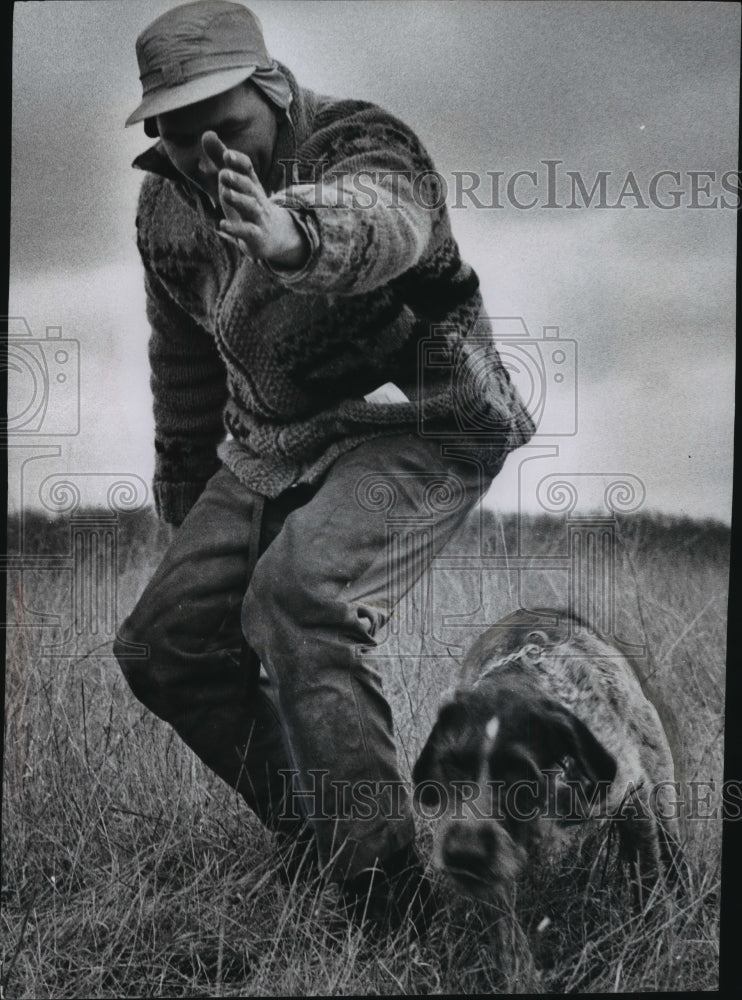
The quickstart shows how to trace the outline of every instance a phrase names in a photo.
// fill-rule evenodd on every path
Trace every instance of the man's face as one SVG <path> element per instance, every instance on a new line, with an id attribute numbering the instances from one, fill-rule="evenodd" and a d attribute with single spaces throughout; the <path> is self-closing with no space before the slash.
<path id="1" fill-rule="evenodd" d="M 209 193 L 214 201 L 218 202 L 218 168 L 203 151 L 201 139 L 205 132 L 213 130 L 227 147 L 244 153 L 249 156 L 264 188 L 270 171 L 278 127 L 276 116 L 269 102 L 256 88 L 245 82 L 223 93 L 183 108 L 157 116 L 156 121 L 160 137 L 171 161 L 179 171 L 194 180 Z"/>

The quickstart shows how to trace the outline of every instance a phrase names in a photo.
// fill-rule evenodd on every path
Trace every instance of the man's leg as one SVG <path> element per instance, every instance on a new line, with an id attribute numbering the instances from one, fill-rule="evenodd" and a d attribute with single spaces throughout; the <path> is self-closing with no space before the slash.
<path id="1" fill-rule="evenodd" d="M 174 538 L 162 562 L 133 611 L 121 628 L 113 650 L 135 695 L 157 715 L 168 722 L 207 765 L 240 792 L 261 819 L 272 828 L 293 832 L 299 825 L 296 821 L 280 822 L 285 779 L 277 772 L 288 767 L 277 711 L 266 684 L 259 681 L 259 663 L 245 645 L 240 624 L 240 610 L 258 543 L 255 533 L 260 531 L 260 501 L 224 468 L 213 477 Z M 144 656 L 135 655 L 132 645 L 144 646 Z"/>
<path id="2" fill-rule="evenodd" d="M 415 831 L 407 797 L 391 815 L 383 787 L 400 786 L 390 709 L 383 693 L 380 677 L 363 654 L 376 644 L 374 637 L 393 609 L 389 605 L 413 585 L 430 557 L 446 543 L 488 486 L 475 465 L 441 460 L 439 446 L 411 434 L 377 439 L 352 450 L 334 464 L 311 501 L 287 516 L 282 530 L 260 558 L 248 588 L 243 611 L 243 628 L 250 645 L 258 652 L 276 688 L 292 763 L 298 772 L 297 783 L 316 834 L 321 861 L 335 880 L 351 879 L 378 860 L 390 857 L 411 843 Z M 320 800 L 321 772 L 339 788 L 338 782 L 372 800 L 371 815 L 363 819 L 329 797 Z M 411 530 L 398 532 L 395 546 L 387 545 L 389 517 Z"/>

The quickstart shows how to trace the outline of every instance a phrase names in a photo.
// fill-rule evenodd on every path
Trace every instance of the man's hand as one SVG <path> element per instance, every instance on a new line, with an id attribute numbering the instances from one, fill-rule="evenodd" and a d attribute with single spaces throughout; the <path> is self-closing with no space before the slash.
<path id="1" fill-rule="evenodd" d="M 214 132 L 205 132 L 202 138 L 203 149 L 219 170 L 219 199 L 226 218 L 220 222 L 220 230 L 235 239 L 246 253 L 255 258 L 261 258 L 279 268 L 299 268 L 308 260 L 309 248 L 305 236 L 297 225 L 290 211 L 273 203 L 267 196 L 247 155 L 227 148 Z"/>

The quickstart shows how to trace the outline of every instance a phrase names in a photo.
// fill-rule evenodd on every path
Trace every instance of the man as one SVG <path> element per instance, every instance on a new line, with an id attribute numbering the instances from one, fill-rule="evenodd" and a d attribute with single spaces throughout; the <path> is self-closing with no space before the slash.
<path id="1" fill-rule="evenodd" d="M 134 162 L 145 171 L 136 229 L 145 272 L 156 433 L 155 501 L 159 515 L 180 528 L 154 577 L 120 632 L 115 651 L 134 694 L 171 725 L 208 766 L 239 791 L 261 819 L 285 841 L 306 825 L 324 875 L 338 882 L 352 912 L 399 924 L 407 915 L 424 922 L 429 893 L 413 843 L 414 827 L 408 798 L 391 802 L 389 789 L 399 784 L 391 714 L 368 653 L 398 598 L 481 498 L 509 451 L 528 440 L 533 428 L 489 338 L 475 273 L 460 258 L 431 161 L 410 128 L 367 102 L 326 99 L 298 86 L 289 70 L 269 58 L 255 15 L 238 3 L 203 0 L 170 10 L 147 28 L 136 42 L 144 98 L 126 124 L 141 122 L 157 143 Z M 400 548 L 387 552 L 387 513 L 425 521 L 426 531 L 409 532 Z M 420 349 L 433 337 L 429 361 Z M 356 808 L 361 785 L 366 808 Z"/>

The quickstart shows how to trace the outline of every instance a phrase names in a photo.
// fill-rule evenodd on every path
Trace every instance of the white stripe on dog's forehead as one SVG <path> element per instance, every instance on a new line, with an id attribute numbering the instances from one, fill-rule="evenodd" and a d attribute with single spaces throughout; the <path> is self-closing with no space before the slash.
<path id="1" fill-rule="evenodd" d="M 493 715 L 486 724 L 485 732 L 488 739 L 493 745 L 496 740 L 499 731 L 500 725 L 499 719 L 497 715 Z"/>

